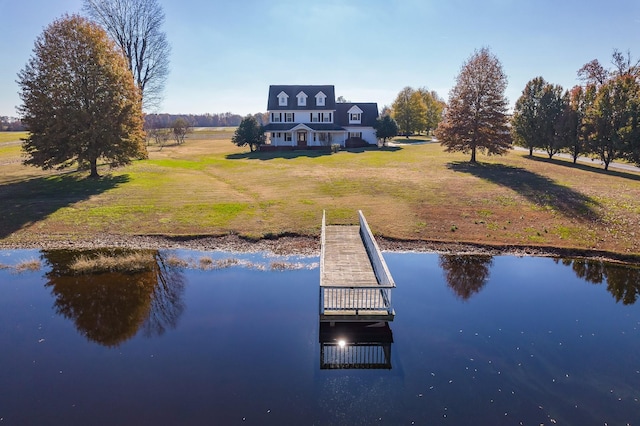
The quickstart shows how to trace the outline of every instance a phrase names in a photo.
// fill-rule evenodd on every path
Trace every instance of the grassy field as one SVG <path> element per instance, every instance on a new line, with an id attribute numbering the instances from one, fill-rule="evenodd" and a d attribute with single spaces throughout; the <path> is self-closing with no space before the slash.
<path id="1" fill-rule="evenodd" d="M 395 239 L 473 243 L 508 246 L 534 246 L 602 250 L 623 253 L 640 253 L 640 174 L 606 171 L 595 165 L 574 165 L 567 161 L 525 157 L 527 153 L 513 152 L 503 157 L 479 157 L 480 165 L 469 165 L 468 155 L 444 153 L 438 143 L 400 145 L 381 149 L 344 151 L 334 154 L 309 151 L 278 153 L 251 153 L 230 143 L 232 129 L 203 129 L 191 134 L 183 146 L 149 147 L 149 159 L 116 170 L 101 168 L 102 180 L 85 180 L 87 173 L 44 171 L 20 165 L 20 149 L 14 144 L 0 144 L 0 241 L 9 244 L 47 240 L 71 241 L 105 233 L 116 235 L 214 235 L 237 234 L 254 239 L 289 234 L 319 236 L 322 211 L 326 209 L 329 224 L 355 223 L 358 209 L 363 210 L 375 234 Z"/>

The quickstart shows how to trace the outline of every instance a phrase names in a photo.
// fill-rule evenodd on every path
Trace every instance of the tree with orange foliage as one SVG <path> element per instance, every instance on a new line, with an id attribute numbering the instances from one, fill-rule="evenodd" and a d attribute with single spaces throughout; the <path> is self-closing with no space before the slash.
<path id="1" fill-rule="evenodd" d="M 444 119 L 439 125 L 435 134 L 445 148 L 447 152 L 460 151 L 466 153 L 471 153 L 470 163 L 476 163 L 476 151 L 480 150 L 489 155 L 501 155 L 507 152 L 511 145 L 511 137 L 508 126 L 507 107 L 508 103 L 504 94 L 507 84 L 507 78 L 497 57 L 485 47 L 474 53 L 464 64 L 450 95 Z"/>

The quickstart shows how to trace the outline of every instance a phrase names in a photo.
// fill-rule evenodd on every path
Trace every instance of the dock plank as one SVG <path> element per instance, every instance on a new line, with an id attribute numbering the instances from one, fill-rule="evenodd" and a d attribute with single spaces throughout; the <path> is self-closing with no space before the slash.
<path id="1" fill-rule="evenodd" d="M 360 234 L 360 226 L 327 226 L 325 230 L 325 247 L 324 268 L 321 280 L 321 286 L 329 285 L 351 287 L 377 285 L 377 280 L 368 255 Z"/>

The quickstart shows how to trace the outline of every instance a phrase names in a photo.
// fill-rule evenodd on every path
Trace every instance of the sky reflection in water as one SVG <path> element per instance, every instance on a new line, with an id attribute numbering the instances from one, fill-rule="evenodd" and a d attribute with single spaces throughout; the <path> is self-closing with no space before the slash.
<path id="1" fill-rule="evenodd" d="M 432 254 L 384 253 L 398 287 L 393 294 L 396 319 L 386 331 L 321 330 L 318 320 L 318 258 L 280 258 L 185 251 L 153 252 L 156 260 L 145 272 L 136 275 L 104 274 L 87 279 L 65 273 L 64 258 L 59 252 L 15 251 L 0 253 L 0 264 L 14 265 L 25 259 L 41 257 L 44 265 L 41 271 L 16 274 L 12 269 L 0 270 L 0 392 L 0 417 L 5 424 L 413 424 L 582 424 L 634 424 L 640 411 L 640 305 L 635 303 L 640 287 L 640 270 L 593 262 L 555 260 L 542 258 L 440 256 Z M 352 369 L 337 369 L 322 363 L 331 357 L 320 342 L 343 341 L 353 357 Z M 173 267 L 168 258 L 190 259 L 192 265 L 236 266 L 208 270 Z M 214 262 L 202 264 L 203 256 Z M 359 337 L 360 347 L 351 346 Z"/>

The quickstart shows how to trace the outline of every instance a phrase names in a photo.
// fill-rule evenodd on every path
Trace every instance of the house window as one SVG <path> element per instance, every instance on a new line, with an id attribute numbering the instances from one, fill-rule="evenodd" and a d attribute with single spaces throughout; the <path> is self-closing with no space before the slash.
<path id="1" fill-rule="evenodd" d="M 311 118 L 311 122 L 320 122 L 320 113 L 312 113 L 310 114 Z"/>
<path id="2" fill-rule="evenodd" d="M 319 93 L 315 95 L 316 101 L 316 105 L 319 106 L 325 106 L 325 102 L 326 96 L 323 92 L 319 92 Z"/>
<path id="3" fill-rule="evenodd" d="M 322 113 L 322 121 L 325 122 L 331 122 L 331 113 Z"/>
<path id="4" fill-rule="evenodd" d="M 271 116 L 271 121 L 274 122 L 281 122 L 282 120 L 282 118 L 281 113 L 272 113 Z"/>
<path id="5" fill-rule="evenodd" d="M 306 102 L 307 96 L 304 92 L 300 91 L 302 92 L 298 93 L 297 98 L 298 106 L 306 106 Z"/>
<path id="6" fill-rule="evenodd" d="M 317 132 L 313 134 L 313 140 L 315 141 L 326 142 L 327 140 L 327 133 Z"/>
<path id="7" fill-rule="evenodd" d="M 279 106 L 287 106 L 288 100 L 288 95 L 283 91 L 279 93 L 277 97 L 278 97 Z"/>
<path id="8" fill-rule="evenodd" d="M 292 134 L 290 133 L 284 133 L 284 141 L 287 142 L 291 142 L 292 140 Z"/>
<path id="9" fill-rule="evenodd" d="M 362 132 L 349 132 L 349 138 L 357 138 L 361 139 L 362 137 Z"/>
<path id="10" fill-rule="evenodd" d="M 360 124 L 361 122 L 361 118 L 363 111 L 356 105 L 354 105 L 347 111 L 350 125 L 351 124 Z"/>
<path id="11" fill-rule="evenodd" d="M 285 114 L 285 122 L 294 122 L 294 113 L 288 113 L 290 112 L 286 113 Z"/>

